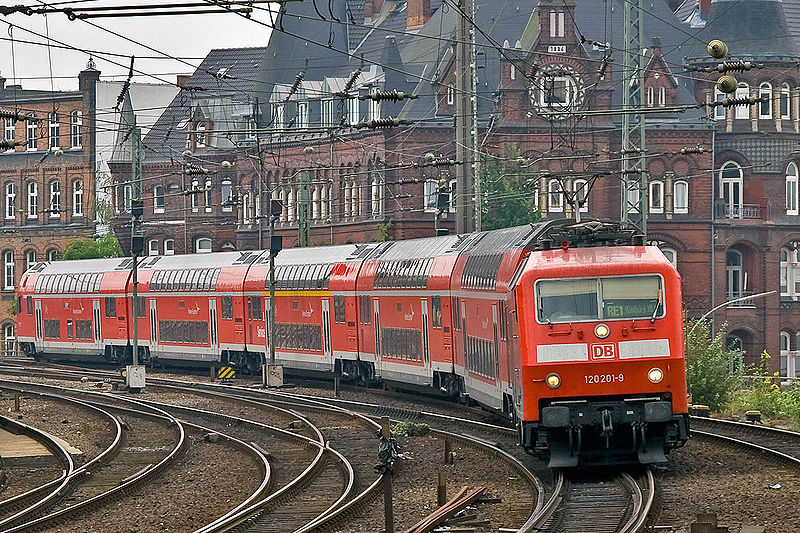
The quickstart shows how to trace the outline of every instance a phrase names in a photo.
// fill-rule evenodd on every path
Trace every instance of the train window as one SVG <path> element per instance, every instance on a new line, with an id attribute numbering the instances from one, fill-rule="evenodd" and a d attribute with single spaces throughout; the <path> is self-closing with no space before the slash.
<path id="1" fill-rule="evenodd" d="M 136 301 L 136 314 L 137 318 L 145 318 L 146 314 L 145 312 L 146 306 L 146 298 L 137 296 Z"/>
<path id="2" fill-rule="evenodd" d="M 75 325 L 75 335 L 76 339 L 80 339 L 84 340 L 92 338 L 92 324 L 90 320 L 76 320 Z"/>
<path id="3" fill-rule="evenodd" d="M 499 335 L 501 340 L 507 340 L 507 334 L 506 307 L 504 301 L 499 301 L 498 304 Z"/>
<path id="4" fill-rule="evenodd" d="M 67 337 L 68 339 L 72 339 L 74 335 L 74 330 L 73 321 L 71 320 L 67 320 L 66 325 L 67 323 Z"/>
<path id="5" fill-rule="evenodd" d="M 33 300 L 31 296 L 27 296 L 26 298 L 26 302 L 27 314 L 32 316 L 33 312 Z"/>
<path id="6" fill-rule="evenodd" d="M 248 314 L 250 319 L 257 320 L 262 320 L 261 301 L 261 296 L 250 296 L 248 300 Z"/>
<path id="7" fill-rule="evenodd" d="M 229 320 L 233 318 L 233 307 L 232 296 L 222 296 L 221 305 L 221 314 L 223 319 L 227 319 Z"/>
<path id="8" fill-rule="evenodd" d="M 116 318 L 117 315 L 116 310 L 116 298 L 112 297 L 105 297 L 105 318 Z"/>
<path id="9" fill-rule="evenodd" d="M 59 339 L 61 335 L 60 332 L 60 321 L 56 319 L 44 319 L 44 338 Z"/>
<path id="10" fill-rule="evenodd" d="M 402 303 L 397 303 L 396 306 L 396 310 L 398 313 L 402 312 Z"/>
<path id="11" fill-rule="evenodd" d="M 460 299 L 456 296 L 452 301 L 453 325 L 454 331 L 461 331 L 460 303 Z"/>
<path id="12" fill-rule="evenodd" d="M 438 329 L 442 327 L 442 317 L 441 296 L 437 295 L 431 296 L 431 303 L 432 325 L 433 327 Z"/>
<path id="13" fill-rule="evenodd" d="M 293 300 L 292 303 L 292 309 L 296 310 L 299 309 L 299 301 L 297 300 Z"/>
<path id="14" fill-rule="evenodd" d="M 538 291 L 537 300 L 539 321 L 544 322 L 569 322 L 579 320 L 598 320 L 598 310 L 597 279 L 549 280 L 540 281 L 537 285 Z"/>
<path id="15" fill-rule="evenodd" d="M 371 324 L 371 300 L 369 295 L 359 295 L 359 320 L 361 324 Z"/>
<path id="16" fill-rule="evenodd" d="M 334 295 L 334 318 L 336 323 L 346 323 L 345 302 L 345 295 Z"/>
<path id="17" fill-rule="evenodd" d="M 656 276 L 625 276 L 623 277 L 614 277 L 600 278 L 600 284 L 602 299 L 602 316 L 609 319 L 648 318 L 655 316 L 663 316 L 662 296 L 660 277 Z"/>

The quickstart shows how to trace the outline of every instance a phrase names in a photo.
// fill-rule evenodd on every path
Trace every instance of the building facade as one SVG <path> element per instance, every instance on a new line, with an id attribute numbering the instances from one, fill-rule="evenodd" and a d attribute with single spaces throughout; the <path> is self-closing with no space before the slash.
<path id="1" fill-rule="evenodd" d="M 94 145 L 95 141 L 95 89 L 100 73 L 91 63 L 78 76 L 79 91 L 63 92 L 27 90 L 18 85 L 5 85 L 6 80 L 0 78 L 0 106 L 9 116 L 3 117 L 3 139 L 13 146 L 0 154 L 0 186 L 2 190 L 2 216 L 0 220 L 0 258 L 2 262 L 2 279 L 0 285 L 0 330 L 3 352 L 12 353 L 16 350 L 15 315 L 17 311 L 15 292 L 18 282 L 26 269 L 39 261 L 56 259 L 73 239 L 89 237 L 95 233 Z"/>

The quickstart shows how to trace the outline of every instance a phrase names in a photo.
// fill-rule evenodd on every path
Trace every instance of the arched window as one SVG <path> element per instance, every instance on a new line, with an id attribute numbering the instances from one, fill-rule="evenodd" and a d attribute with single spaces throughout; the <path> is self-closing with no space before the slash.
<path id="1" fill-rule="evenodd" d="M 721 186 L 720 187 L 720 196 L 723 200 L 725 212 L 724 216 L 728 218 L 742 218 L 742 189 L 743 183 L 742 174 L 742 170 L 738 163 L 730 161 L 722 165 L 720 173 Z"/>
<path id="2" fill-rule="evenodd" d="M 781 87 L 780 100 L 780 119 L 791 119 L 791 92 L 790 87 L 788 83 L 783 83 Z"/>
<path id="3" fill-rule="evenodd" d="M 787 247 L 782 248 L 780 252 L 780 291 L 782 297 L 794 299 L 800 299 L 800 249 L 796 248 L 799 243 L 792 243 Z"/>
<path id="4" fill-rule="evenodd" d="M 232 185 L 230 180 L 224 180 L 221 184 L 221 196 L 222 212 L 232 212 L 233 205 L 231 201 Z"/>
<path id="5" fill-rule="evenodd" d="M 743 295 L 744 288 L 744 284 L 742 266 L 742 253 L 736 250 L 728 250 L 726 254 L 726 299 L 729 300 L 739 298 Z"/>
<path id="6" fill-rule="evenodd" d="M 153 197 L 154 213 L 158 214 L 160 213 L 164 213 L 165 203 L 164 191 L 164 187 L 160 185 L 156 185 L 153 189 Z"/>
<path id="7" fill-rule="evenodd" d="M 434 179 L 427 179 L 424 183 L 424 210 L 428 212 L 436 212 L 436 202 L 438 186 L 438 181 Z"/>
<path id="8" fill-rule="evenodd" d="M 665 256 L 672 265 L 677 268 L 677 252 L 675 249 L 668 247 L 660 247 L 661 251 L 663 252 Z"/>
<path id="9" fill-rule="evenodd" d="M 764 119 L 772 118 L 772 87 L 769 83 L 763 82 L 759 88 L 759 118 Z"/>
<path id="10" fill-rule="evenodd" d="M 15 285 L 14 272 L 14 254 L 13 250 L 5 250 L 2 255 L 3 259 L 3 290 L 13 290 Z"/>
<path id="11" fill-rule="evenodd" d="M 3 325 L 3 340 L 4 354 L 8 357 L 12 357 L 16 355 L 16 342 L 14 324 L 12 323 L 7 323 Z"/>
<path id="12" fill-rule="evenodd" d="M 155 256 L 159 255 L 159 251 L 160 245 L 158 240 L 156 239 L 150 239 L 148 245 L 148 254 L 151 256 Z"/>
<path id="13" fill-rule="evenodd" d="M 26 264 L 26 271 L 32 267 L 37 263 L 36 256 L 36 250 L 30 249 L 25 252 Z"/>
<path id="14" fill-rule="evenodd" d="M 132 188 L 130 184 L 128 184 L 123 187 L 123 203 L 125 211 L 131 211 L 132 195 Z"/>
<path id="15" fill-rule="evenodd" d="M 60 129 L 59 118 L 58 113 L 54 112 L 48 114 L 49 120 L 49 149 L 55 149 L 60 147 Z"/>
<path id="16" fill-rule="evenodd" d="M 249 193 L 244 193 L 242 197 L 243 205 L 243 221 L 245 224 L 249 223 L 252 216 L 252 213 L 250 199 L 251 197 Z"/>
<path id="17" fill-rule="evenodd" d="M 563 201 L 562 186 L 560 180 L 555 179 L 551 179 L 548 184 L 548 210 L 552 212 L 563 212 Z"/>
<path id="18" fill-rule="evenodd" d="M 6 219 L 12 219 L 16 218 L 16 204 L 17 188 L 15 183 L 11 182 L 7 182 L 5 186 L 5 207 L 4 211 Z"/>
<path id="19" fill-rule="evenodd" d="M 50 191 L 49 214 L 50 218 L 59 218 L 61 209 L 61 200 L 60 181 L 55 180 L 50 183 Z"/>
<path id="20" fill-rule="evenodd" d="M 6 151 L 14 151 L 14 146 L 13 142 L 15 139 L 15 119 L 11 118 L 4 118 L 4 137 L 6 141 L 9 141 L 9 146 Z"/>
<path id="21" fill-rule="evenodd" d="M 73 204 L 73 208 L 72 212 L 73 216 L 83 216 L 84 212 L 83 211 L 83 183 L 81 179 L 77 179 L 72 182 Z"/>
<path id="22" fill-rule="evenodd" d="M 295 192 L 294 187 L 290 187 L 287 196 L 286 209 L 288 221 L 290 222 L 294 221 L 296 217 L 296 213 Z"/>
<path id="23" fill-rule="evenodd" d="M 199 200 L 199 181 L 195 178 L 191 183 L 191 204 L 192 212 L 198 212 Z"/>
<path id="24" fill-rule="evenodd" d="M 653 107 L 655 103 L 654 94 L 654 87 L 651 85 L 647 87 L 647 106 L 649 107 Z"/>
<path id="25" fill-rule="evenodd" d="M 663 108 L 666 104 L 666 90 L 664 86 L 660 86 L 658 90 L 658 105 Z"/>
<path id="26" fill-rule="evenodd" d="M 746 105 L 735 106 L 735 119 L 748 119 L 750 115 L 750 106 Z M 735 98 L 747 98 L 750 96 L 749 91 L 749 86 L 745 83 L 740 83 L 739 86 L 735 92 Z"/>
<path id="27" fill-rule="evenodd" d="M 589 212 L 588 201 L 588 195 L 589 193 L 587 180 L 581 179 L 576 179 L 573 183 L 573 190 L 575 197 L 575 201 L 579 208 L 580 212 Z"/>
<path id="28" fill-rule="evenodd" d="M 164 244 L 164 255 L 174 255 L 174 240 L 172 239 L 165 239 Z"/>
<path id="29" fill-rule="evenodd" d="M 82 124 L 82 112 L 77 110 L 71 113 L 70 121 L 71 125 L 70 134 L 71 143 L 71 147 L 78 148 L 82 146 L 81 130 Z"/>
<path id="30" fill-rule="evenodd" d="M 196 245 L 195 249 L 196 253 L 210 253 L 212 250 L 212 243 L 211 239 L 207 238 L 198 238 L 195 243 Z"/>
<path id="31" fill-rule="evenodd" d="M 656 180 L 649 183 L 649 209 L 651 213 L 659 214 L 664 212 L 664 182 Z"/>
<path id="32" fill-rule="evenodd" d="M 28 189 L 27 217 L 29 219 L 34 219 L 38 218 L 38 184 L 35 182 L 29 182 L 27 187 Z"/>
<path id="33" fill-rule="evenodd" d="M 212 183 L 211 179 L 206 179 L 205 184 L 204 196 L 205 210 L 207 212 L 212 212 Z"/>
<path id="34" fill-rule="evenodd" d="M 47 252 L 47 260 L 50 261 L 56 261 L 58 258 L 58 250 L 54 249 L 49 249 Z"/>
<path id="35" fill-rule="evenodd" d="M 687 181 L 675 181 L 673 185 L 673 209 L 675 214 L 684 214 L 688 213 L 688 190 L 689 186 Z"/>
<path id="36" fill-rule="evenodd" d="M 794 162 L 790 162 L 786 170 L 786 215 L 798 215 L 798 167 Z"/>
<path id="37" fill-rule="evenodd" d="M 790 334 L 785 331 L 780 331 L 780 375 L 785 377 L 790 375 L 789 370 L 789 366 L 790 362 L 793 363 L 790 350 Z"/>

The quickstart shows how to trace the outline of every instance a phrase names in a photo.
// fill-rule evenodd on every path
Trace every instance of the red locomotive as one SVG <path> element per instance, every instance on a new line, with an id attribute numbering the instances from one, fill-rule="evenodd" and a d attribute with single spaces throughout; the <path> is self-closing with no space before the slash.
<path id="1" fill-rule="evenodd" d="M 613 222 L 559 220 L 493 231 L 404 241 L 283 250 L 276 258 L 275 338 L 276 360 L 290 371 L 334 372 L 361 382 L 390 381 L 471 399 L 515 419 L 522 447 L 550 458 L 551 466 L 573 466 L 584 463 L 663 462 L 666 452 L 685 443 L 688 435 L 680 276 L 656 247 L 646 246 L 637 230 Z M 132 315 L 137 316 L 142 359 L 153 363 L 196 364 L 222 363 L 257 371 L 267 349 L 268 252 L 248 251 L 202 255 L 143 257 L 139 263 L 139 300 L 132 302 L 131 258 L 37 263 L 23 275 L 19 290 L 18 332 L 23 351 L 32 356 L 57 359 L 98 358 L 120 363 L 131 360 Z"/>

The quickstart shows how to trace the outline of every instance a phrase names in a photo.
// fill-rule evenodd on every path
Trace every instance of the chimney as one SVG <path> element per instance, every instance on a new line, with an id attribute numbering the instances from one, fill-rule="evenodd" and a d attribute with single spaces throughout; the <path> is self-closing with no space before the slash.
<path id="1" fill-rule="evenodd" d="M 701 14 L 703 15 L 707 15 L 710 11 L 712 0 L 698 0 L 698 5 L 700 9 Z"/>
<path id="2" fill-rule="evenodd" d="M 651 40 L 651 48 L 653 56 L 660 56 L 662 51 L 662 44 L 660 38 L 661 37 L 653 37 Z"/>
<path id="3" fill-rule="evenodd" d="M 180 73 L 178 76 L 177 74 L 177 79 L 176 84 L 180 87 L 182 88 L 186 86 L 190 77 L 190 75 L 186 74 L 181 75 Z"/>
<path id="4" fill-rule="evenodd" d="M 406 10 L 407 20 L 407 30 L 416 30 L 422 27 L 431 17 L 431 11 L 430 0 L 407 0 Z"/>

